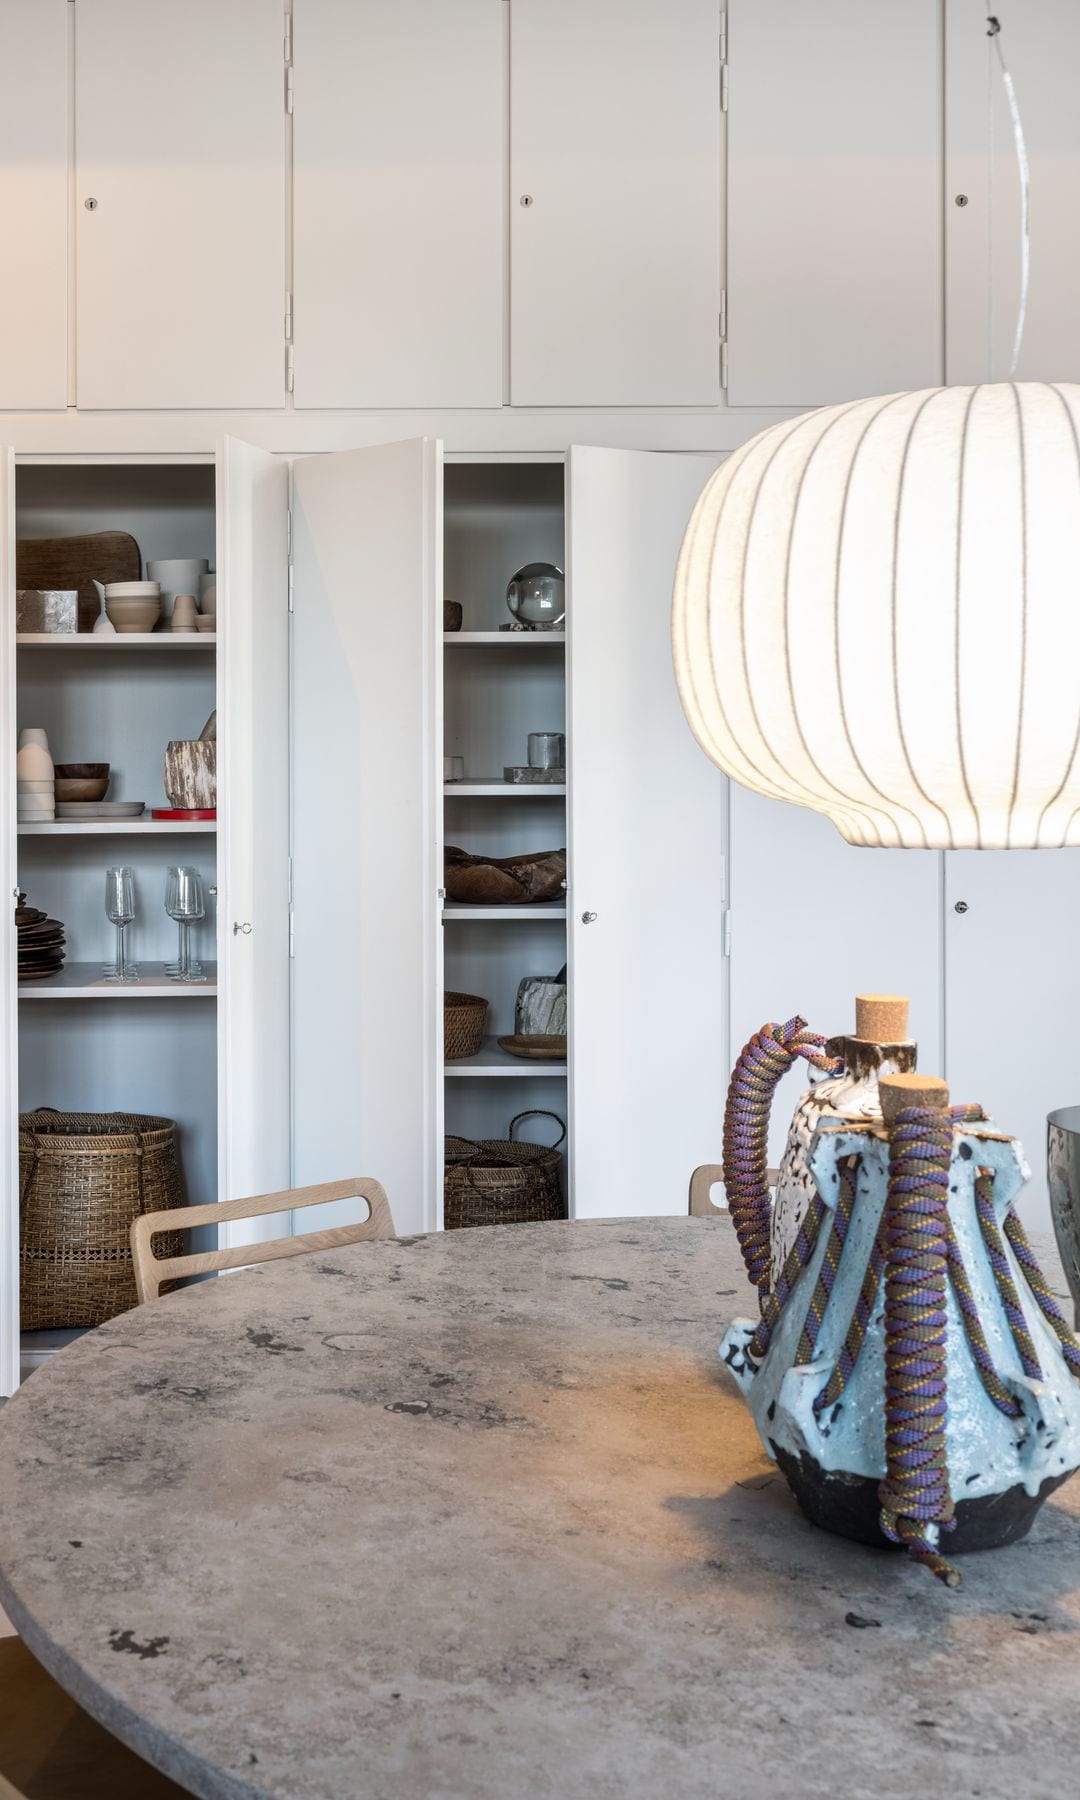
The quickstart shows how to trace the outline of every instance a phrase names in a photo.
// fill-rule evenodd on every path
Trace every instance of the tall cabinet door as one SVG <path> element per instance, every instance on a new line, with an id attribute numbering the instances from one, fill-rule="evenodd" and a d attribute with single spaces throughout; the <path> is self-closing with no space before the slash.
<path id="1" fill-rule="evenodd" d="M 219 1198 L 239 1198 L 287 1188 L 290 1174 L 289 781 L 289 720 L 288 463 L 234 439 L 225 439 L 218 456 L 218 738 Z M 274 1220 L 266 1218 L 224 1227 L 227 1243 L 238 1243 L 278 1235 Z"/>
<path id="2" fill-rule="evenodd" d="M 902 6 L 867 5 L 865 0 L 831 0 L 817 7 L 799 0 L 727 0 L 730 71 L 727 249 L 729 400 L 734 405 L 808 406 L 939 383 L 943 379 L 942 250 L 941 0 L 909 0 Z"/>
<path id="3" fill-rule="evenodd" d="M 15 527 L 14 451 L 6 447 L 0 448 L 0 718 L 6 723 L 0 745 L 0 893 L 3 897 L 4 921 L 0 937 L 0 1160 L 0 1397 L 10 1396 L 18 1386 L 20 1366 L 19 1291 L 18 1266 L 19 1231 L 17 1115 L 18 1111 L 16 942 L 13 893 L 17 885 L 15 754 L 16 683 L 15 678 Z"/>
<path id="4" fill-rule="evenodd" d="M 1019 1203 L 1025 1221 L 1047 1231 L 1051 1227 L 1046 1182 L 1047 1113 L 1080 1097 L 1080 1059 L 1071 1023 L 1080 1013 L 1080 961 L 1076 953 L 1077 922 L 1080 918 L 1080 849 L 947 852 L 945 858 L 946 1072 L 955 1102 L 980 1102 L 1003 1129 L 1021 1138 L 1033 1176 Z"/>
<path id="5" fill-rule="evenodd" d="M 499 407 L 503 402 L 504 130 L 504 0 L 303 0 L 295 21 L 294 224 L 296 404 L 301 407 Z"/>
<path id="6" fill-rule="evenodd" d="M 941 946 L 942 857 L 938 852 L 866 849 L 846 844 L 831 821 L 816 812 L 758 795 L 732 782 L 730 806 L 731 1059 L 764 1023 L 802 1014 L 814 1030 L 826 1036 L 854 1030 L 854 997 L 859 992 L 897 993 L 909 997 L 912 1036 L 918 1041 L 920 1066 L 930 1073 L 943 1073 Z M 769 1161 L 778 1161 L 798 1093 L 807 1086 L 806 1067 L 800 1062 L 778 1091 L 771 1124 Z"/>
<path id="7" fill-rule="evenodd" d="M 511 397 L 514 405 L 715 405 L 719 399 L 720 227 L 721 219 L 720 8 L 709 0 L 513 0 L 511 10 Z"/>
<path id="8" fill-rule="evenodd" d="M 386 1187 L 399 1233 L 433 1228 L 440 1173 L 440 1100 L 435 1079 L 441 1012 L 436 908 L 441 876 L 440 686 L 441 653 L 441 448 L 434 440 L 424 439 L 299 460 L 293 476 L 294 646 L 294 1172 L 299 1185 L 368 1174 Z M 345 1210 L 335 1207 L 333 1219 L 306 1213 L 310 1225 L 345 1222 Z"/>
<path id="9" fill-rule="evenodd" d="M 690 510 L 716 462 L 708 458 L 574 447 L 568 463 L 568 773 L 570 801 L 569 979 L 574 1207 L 578 1218 L 685 1212 L 688 1177 L 696 1164 L 717 1159 L 722 1124 L 724 1055 L 722 1033 L 725 987 L 722 928 L 724 780 L 693 740 L 677 698 L 670 646 L 671 590 L 676 559 Z"/>
<path id="10" fill-rule="evenodd" d="M 285 190 L 285 123 L 282 0 L 183 0 L 183 4 L 147 4 L 145 0 L 78 0 L 76 25 L 78 405 L 85 409 L 279 408 L 284 400 Z"/>
<path id="11" fill-rule="evenodd" d="M 0 215 L 4 222 L 5 278 L 0 285 L 0 342 L 9 348 L 0 362 L 0 408 L 12 410 L 59 409 L 67 405 L 68 325 L 68 24 L 72 9 L 68 0 L 5 0 L 0 15 Z"/>

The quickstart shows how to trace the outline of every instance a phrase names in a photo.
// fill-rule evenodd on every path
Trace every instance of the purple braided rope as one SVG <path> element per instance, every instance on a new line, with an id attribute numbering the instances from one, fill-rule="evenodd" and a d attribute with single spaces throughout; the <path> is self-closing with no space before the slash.
<path id="1" fill-rule="evenodd" d="M 978 1168 L 974 1183 L 976 1212 L 985 1245 L 997 1283 L 1002 1304 L 1025 1375 L 1032 1381 L 1042 1380 L 1042 1370 L 1013 1277 L 996 1217 L 993 1200 L 993 1171 L 987 1168 Z"/>
<path id="2" fill-rule="evenodd" d="M 809 1263 L 828 1209 L 819 1195 L 815 1197 L 801 1220 L 798 1233 L 773 1289 L 761 1297 L 761 1318 L 746 1351 L 749 1358 L 760 1364 L 767 1352 L 772 1333 L 799 1276 Z"/>
<path id="3" fill-rule="evenodd" d="M 729 1085 L 724 1123 L 723 1154 L 727 1199 L 749 1277 L 763 1298 L 768 1293 L 770 1278 L 770 1234 L 771 1206 L 766 1173 L 769 1112 L 776 1085 L 799 1055 L 818 1068 L 836 1073 L 843 1065 L 820 1054 L 825 1039 L 806 1030 L 806 1021 L 797 1015 L 782 1026 L 769 1022 L 742 1048 Z"/>
<path id="4" fill-rule="evenodd" d="M 859 1292 L 837 1361 L 827 1384 L 813 1401 L 814 1414 L 820 1414 L 840 1399 L 857 1364 L 876 1301 L 885 1260 L 884 1229 L 882 1222 L 871 1247 Z"/>
<path id="5" fill-rule="evenodd" d="M 839 1168 L 840 1182 L 832 1223 L 814 1290 L 810 1298 L 795 1358 L 796 1365 L 801 1366 L 814 1361 L 818 1339 L 835 1284 L 855 1202 L 859 1157 L 844 1158 Z"/>
<path id="6" fill-rule="evenodd" d="M 955 1523 L 948 1473 L 946 1435 L 946 1336 L 947 1200 L 952 1149 L 952 1121 L 946 1109 L 912 1108 L 901 1110 L 890 1132 L 890 1179 L 885 1215 L 886 1285 L 885 1315 L 886 1475 L 879 1487 L 881 1529 L 890 1540 L 902 1544 L 949 1586 L 959 1585 L 960 1575 L 929 1540 L 926 1528 L 932 1524 L 949 1531 Z"/>
<path id="7" fill-rule="evenodd" d="M 953 1225 L 950 1219 L 947 1224 L 947 1250 L 950 1279 L 964 1326 L 970 1352 L 988 1396 L 996 1407 L 1005 1415 L 1013 1419 L 1021 1417 L 1022 1409 L 1015 1396 L 1010 1393 L 1000 1377 L 989 1349 L 976 1302 Z"/>
<path id="8" fill-rule="evenodd" d="M 1015 1213 L 1011 1212 L 1006 1215 L 1004 1229 L 1036 1301 L 1059 1340 L 1064 1358 L 1073 1375 L 1080 1380 L 1080 1347 L 1055 1299 L 1027 1238 L 1023 1225 Z"/>

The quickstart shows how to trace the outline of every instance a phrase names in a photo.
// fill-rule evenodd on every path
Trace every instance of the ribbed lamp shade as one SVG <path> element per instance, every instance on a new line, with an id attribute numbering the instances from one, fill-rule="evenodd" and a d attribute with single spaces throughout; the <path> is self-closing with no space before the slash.
<path id="1" fill-rule="evenodd" d="M 677 568 L 673 624 L 674 661 L 683 708 L 699 743 L 719 766 L 748 788 L 824 812 L 852 844 L 922 848 L 1029 848 L 1080 844 L 1080 385 L 1020 383 L 924 390 L 834 406 L 776 425 L 735 452 L 708 482 L 690 519 Z"/>

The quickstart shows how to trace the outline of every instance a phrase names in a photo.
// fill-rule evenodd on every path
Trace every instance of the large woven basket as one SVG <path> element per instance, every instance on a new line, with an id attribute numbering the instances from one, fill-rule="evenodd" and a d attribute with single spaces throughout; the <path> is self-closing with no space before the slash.
<path id="1" fill-rule="evenodd" d="M 175 1123 L 167 1118 L 130 1114 L 71 1114 L 44 1109 L 19 1116 L 21 1325 L 24 1330 L 95 1326 L 137 1305 L 129 1236 L 133 1219 L 142 1213 L 185 1205 L 177 1153 Z M 181 1233 L 164 1237 L 162 1255 L 179 1254 L 183 1246 Z"/>
<path id="2" fill-rule="evenodd" d="M 477 1054 L 482 1046 L 489 1006 L 487 1001 L 481 997 L 454 991 L 446 991 L 444 995 L 444 1056 L 447 1061 L 468 1057 Z"/>
<path id="3" fill-rule="evenodd" d="M 544 1222 L 566 1218 L 560 1173 L 563 1159 L 557 1150 L 567 1132 L 559 1115 L 537 1110 L 519 1114 L 510 1122 L 508 1139 L 472 1141 L 448 1135 L 445 1142 L 444 1223 L 447 1230 L 498 1224 Z M 514 1128 L 524 1119 L 533 1116 L 551 1118 L 561 1127 L 555 1146 L 518 1142 L 514 1137 Z"/>

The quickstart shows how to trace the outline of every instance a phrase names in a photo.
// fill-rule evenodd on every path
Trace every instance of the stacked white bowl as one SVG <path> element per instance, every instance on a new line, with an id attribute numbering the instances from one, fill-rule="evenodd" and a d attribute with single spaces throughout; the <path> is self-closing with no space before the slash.
<path id="1" fill-rule="evenodd" d="M 55 780 L 53 760 L 49 750 L 47 732 L 42 728 L 25 728 L 19 733 L 16 768 L 17 778 L 17 818 L 20 823 L 44 823 L 55 820 Z"/>

